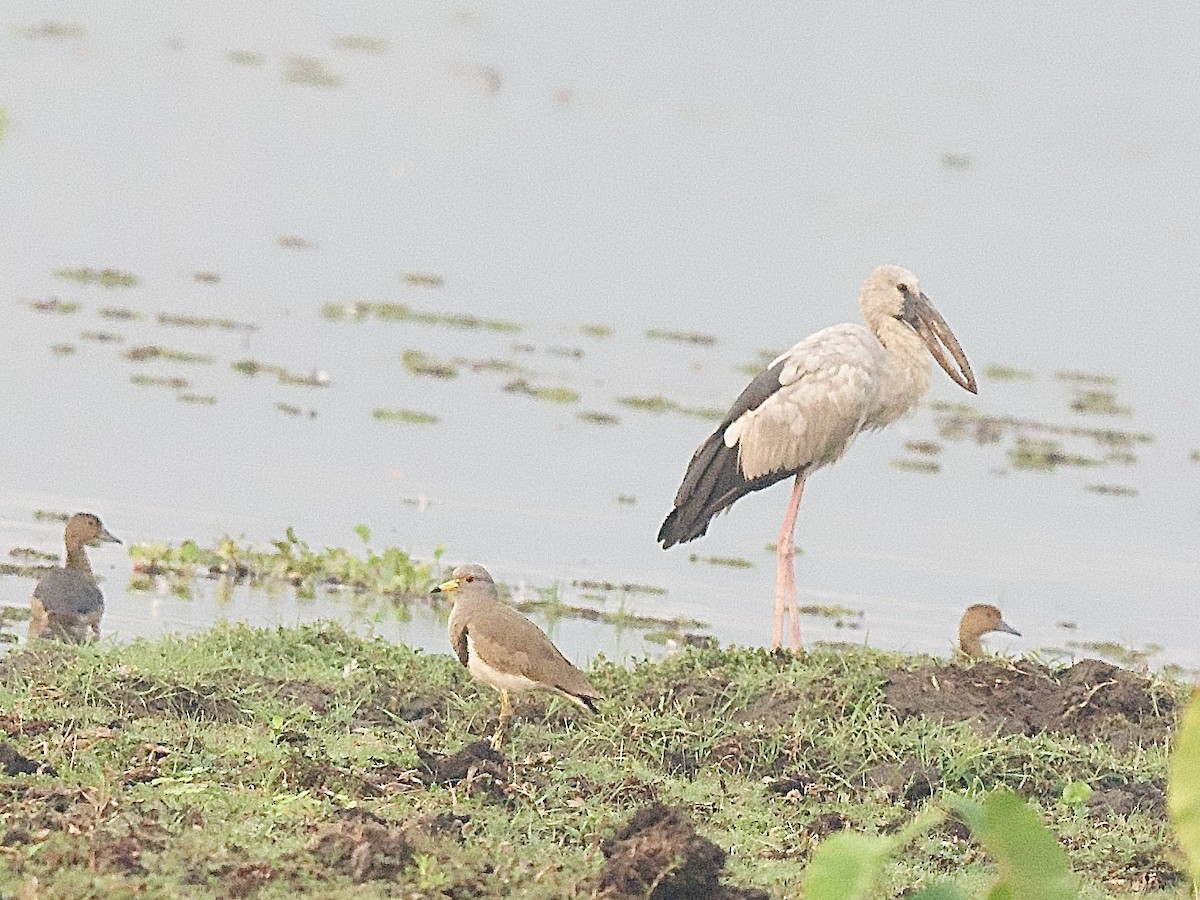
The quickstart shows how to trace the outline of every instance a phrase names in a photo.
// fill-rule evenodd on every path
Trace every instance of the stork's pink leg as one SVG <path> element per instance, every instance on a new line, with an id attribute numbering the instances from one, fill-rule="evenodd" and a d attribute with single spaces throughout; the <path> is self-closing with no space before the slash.
<path id="1" fill-rule="evenodd" d="M 804 477 L 797 475 L 790 501 L 777 541 L 777 568 L 776 603 L 771 648 L 781 647 L 784 608 L 786 604 L 791 620 L 791 642 L 793 651 L 800 649 L 799 613 L 796 595 L 794 572 L 794 528 L 804 486 Z"/>

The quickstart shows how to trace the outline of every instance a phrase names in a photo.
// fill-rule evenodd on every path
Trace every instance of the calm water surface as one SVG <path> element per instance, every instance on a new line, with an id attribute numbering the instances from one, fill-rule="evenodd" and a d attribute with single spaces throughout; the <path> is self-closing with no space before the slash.
<path id="1" fill-rule="evenodd" d="M 1198 20 L 1184 3 L 1145 11 L 1023 3 L 982 11 L 856 3 L 830 8 L 524 4 L 326 5 L 275 16 L 266 5 L 57 4 L 52 28 L 42 4 L 11 2 L 0 8 L 0 104 L 8 115 L 0 150 L 0 341 L 7 374 L 0 409 L 6 454 L 0 473 L 0 546 L 58 547 L 61 526 L 33 521 L 34 509 L 94 510 L 127 542 L 237 536 L 265 544 L 291 525 L 312 545 L 355 545 L 354 524 L 369 524 L 375 545 L 486 563 L 500 579 L 532 588 L 586 578 L 660 585 L 667 594 L 609 599 L 638 612 L 702 618 L 723 641 L 764 642 L 774 586 L 772 543 L 788 496 L 783 486 L 743 500 L 699 542 L 664 553 L 653 540 L 691 454 L 713 422 L 628 408 L 618 398 L 657 394 L 689 407 L 727 407 L 749 376 L 742 368 L 830 323 L 857 319 L 857 286 L 878 262 L 908 265 L 952 325 L 978 372 L 1000 363 L 1032 372 L 1031 380 L 983 379 L 977 401 L 936 371 L 931 398 L 1054 425 L 1148 432 L 1134 462 L 1036 473 L 1011 468 L 1011 443 L 944 442 L 936 476 L 894 468 L 908 441 L 938 439 L 930 408 L 860 444 L 809 484 L 797 531 L 800 598 L 864 611 L 857 631 L 806 620 L 806 638 L 945 652 L 965 604 L 994 601 L 1024 636 L 991 641 L 1013 653 L 1102 639 L 1163 648 L 1152 660 L 1198 667 L 1199 422 L 1193 373 L 1200 306 L 1194 271 L 1200 228 Z M 200 583 L 192 600 L 124 592 L 130 562 L 116 549 L 92 554 L 109 598 L 107 633 L 115 637 L 201 629 L 218 618 L 284 624 L 331 616 L 396 640 L 444 649 L 442 617 L 422 606 L 403 619 L 335 597 L 309 601 Z M 412 349 L 440 360 L 509 360 L 533 386 L 572 388 L 581 400 L 561 405 L 501 389 L 511 376 L 465 366 L 449 381 L 413 375 L 400 361 Z M 517 333 L 321 316 L 326 304 L 380 303 L 515 322 Z M 573 657 L 646 652 L 638 634 L 560 621 L 553 634 Z M 1076 413 L 1062 369 L 1113 375 L 1126 416 Z M 326 387 L 287 385 L 230 368 L 244 358 L 329 377 Z M 55 277 L 56 269 L 81 266 L 132 272 L 136 286 L 104 288 Z M 141 343 L 212 357 L 209 363 L 131 362 L 122 354 Z M 162 312 L 253 322 L 253 332 L 163 326 Z M 432 426 L 375 421 L 381 406 L 436 414 Z M 710 346 L 651 339 L 652 327 L 713 335 Z M 32 583 L 0 577 L 3 603 L 24 604 Z M 134 374 L 184 377 L 186 391 L 133 384 Z M 34 311 L 29 302 L 54 297 L 80 304 L 70 315 Z M 750 570 L 690 561 L 691 554 L 747 558 Z M 1103 456 L 1087 438 L 1062 438 L 1064 452 Z M 583 409 L 620 417 L 611 427 L 580 420 Z M 104 319 L 103 307 L 137 310 L 140 321 Z M 1095 494 L 1095 484 L 1134 488 L 1136 497 Z M 440 287 L 405 282 L 408 273 L 438 275 Z M 216 398 L 213 405 L 179 402 L 185 392 Z M 120 336 L 120 344 L 82 338 L 99 330 Z"/>

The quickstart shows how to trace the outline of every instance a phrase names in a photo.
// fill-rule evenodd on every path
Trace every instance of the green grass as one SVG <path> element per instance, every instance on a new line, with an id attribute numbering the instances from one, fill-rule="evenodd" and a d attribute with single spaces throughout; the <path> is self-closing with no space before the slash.
<path id="1" fill-rule="evenodd" d="M 1024 797 L 1056 836 L 1081 882 L 1079 897 L 1187 897 L 1164 815 L 1113 812 L 1063 800 L 1064 786 L 1114 779 L 1162 784 L 1167 756 L 1161 744 L 1114 746 L 1051 733 L 998 735 L 918 717 L 900 721 L 880 702 L 889 670 L 930 666 L 932 661 L 864 650 L 794 655 L 757 650 L 691 651 L 629 668 L 600 660 L 589 675 L 607 699 L 599 716 L 584 716 L 563 700 L 533 694 L 517 700 L 518 719 L 502 764 L 454 779 L 432 779 L 420 754 L 448 754 L 491 732 L 499 705 L 493 690 L 476 685 L 457 660 L 349 635 L 334 625 L 287 630 L 223 626 L 195 637 L 81 646 L 38 645 L 0 663 L 0 720 L 11 748 L 41 767 L 41 772 L 0 777 L 0 893 L 10 896 L 35 884 L 38 897 L 151 896 L 257 896 L 588 897 L 597 890 L 604 844 L 639 810 L 654 799 L 685 810 L 700 833 L 728 852 L 726 883 L 795 898 L 806 865 L 829 833 L 846 827 L 867 836 L 889 834 L 912 823 L 930 804 L 883 785 L 875 773 L 909 760 L 939 772 L 939 790 L 975 799 L 1001 785 Z M 889 897 L 949 879 L 973 897 L 995 880 L 995 865 L 979 845 L 945 823 L 913 834 L 880 873 L 877 897 Z M 1162 892 L 1136 892 L 1157 879 L 1167 885 Z M 1182 699 L 1185 688 L 1163 686 Z"/>

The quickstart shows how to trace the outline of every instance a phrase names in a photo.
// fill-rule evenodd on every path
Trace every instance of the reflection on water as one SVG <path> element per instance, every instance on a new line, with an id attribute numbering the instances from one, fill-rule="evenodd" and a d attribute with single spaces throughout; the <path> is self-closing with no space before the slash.
<path id="1" fill-rule="evenodd" d="M 573 581 L 637 582 L 667 592 L 624 599 L 628 613 L 702 619 L 721 640 L 762 643 L 774 585 L 769 554 L 786 491 L 745 498 L 694 547 L 663 553 L 652 540 L 690 453 L 761 362 L 823 325 L 856 318 L 856 288 L 877 263 L 911 266 L 986 375 L 973 408 L 943 409 L 957 389 L 937 373 L 930 408 L 857 446 L 806 492 L 796 576 L 802 602 L 863 611 L 854 638 L 882 646 L 949 652 L 960 612 L 973 602 L 998 602 L 1025 635 L 993 644 L 1017 652 L 1066 643 L 1056 621 L 1077 622 L 1072 641 L 1163 647 L 1150 661 L 1200 666 L 1194 641 L 1200 423 L 1189 373 L 1200 322 L 1189 261 L 1199 240 L 1200 95 L 1176 87 L 1200 27 L 1117 10 L 1100 22 L 1085 8 L 1014 4 L 961 17 L 860 6 L 712 12 L 547 6 L 457 16 L 432 7 L 378 9 L 340 32 L 302 16 L 268 19 L 242 4 L 219 2 L 167 11 L 150 23 L 123 9 L 85 10 L 76 21 L 46 22 L 20 2 L 0 10 L 2 102 L 0 264 L 8 378 L 0 402 L 10 447 L 0 478 L 0 546 L 55 548 L 53 529 L 32 519 L 34 509 L 102 508 L 127 540 L 213 543 L 226 533 L 263 544 L 292 525 L 316 547 L 342 545 L 357 522 L 418 558 L 479 561 L 512 584 L 563 585 L 565 602 L 579 601 Z M 106 634 L 118 640 L 235 618 L 271 626 L 333 615 L 356 627 L 443 651 L 439 613 L 417 603 L 408 621 L 359 609 L 344 595 L 268 593 L 198 581 L 191 598 L 126 590 L 127 565 L 105 568 Z M 637 655 L 654 645 L 599 623 L 562 619 L 554 639 L 576 659 L 604 650 Z M 862 67 L 882 32 L 918 64 Z M 833 619 L 809 618 L 806 641 L 844 639 Z M 2 576 L 5 605 L 28 604 L 30 581 Z M 1099 382 L 1056 378 L 1056 374 L 1102 372 Z"/>

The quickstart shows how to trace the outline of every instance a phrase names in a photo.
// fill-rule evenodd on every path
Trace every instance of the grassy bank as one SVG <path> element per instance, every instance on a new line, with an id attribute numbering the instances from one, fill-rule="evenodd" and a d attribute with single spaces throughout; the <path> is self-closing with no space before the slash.
<path id="1" fill-rule="evenodd" d="M 333 897 L 646 896 L 658 878 L 657 896 L 746 896 L 795 897 L 812 849 L 836 830 L 894 833 L 946 792 L 974 795 L 1005 784 L 1030 801 L 1066 848 L 1084 896 L 1191 896 L 1174 852 L 1163 804 L 1167 745 L 1186 688 L 1093 663 L 1054 672 L 1027 662 L 951 667 L 935 660 L 858 650 L 791 655 L 752 651 L 695 650 L 631 668 L 598 663 L 592 680 L 607 696 L 600 716 L 584 717 L 566 702 L 537 694 L 519 699 L 517 728 L 501 756 L 475 745 L 495 724 L 496 694 L 474 684 L 455 659 L 354 637 L 335 627 L 266 631 L 224 626 L 197 637 L 82 647 L 43 644 L 0 660 L 0 766 L 0 892 L 24 897 L 149 896 L 283 896 L 307 891 Z M 947 878 L 979 897 L 995 874 L 994 863 L 953 817 L 920 834 L 888 868 L 880 896 L 893 896 Z"/>

